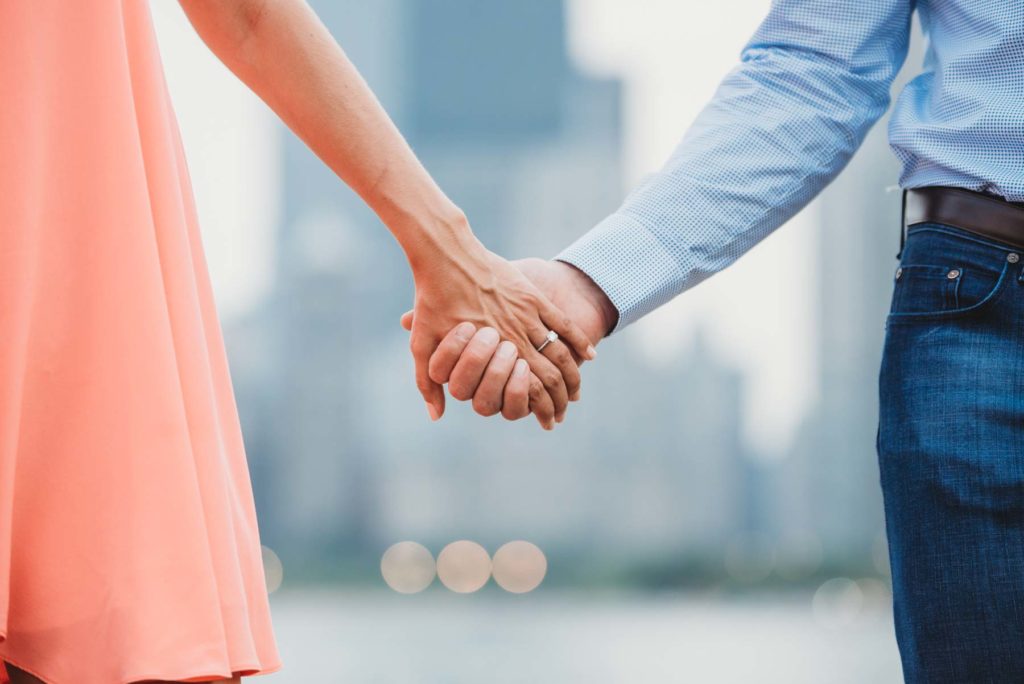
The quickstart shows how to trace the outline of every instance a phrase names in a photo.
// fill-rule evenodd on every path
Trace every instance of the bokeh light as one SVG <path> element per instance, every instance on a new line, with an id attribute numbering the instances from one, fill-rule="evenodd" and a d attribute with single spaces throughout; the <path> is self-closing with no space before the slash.
<path id="1" fill-rule="evenodd" d="M 283 565 L 279 557 L 273 550 L 266 546 L 261 546 L 261 551 L 266 587 L 268 594 L 272 593 L 280 587 L 283 581 Z"/>
<path id="2" fill-rule="evenodd" d="M 402 541 L 391 546 L 383 554 L 381 560 L 381 575 L 390 588 L 399 593 L 410 594 L 421 592 L 431 584 L 435 576 L 435 561 L 430 551 L 420 544 L 412 541 Z"/>
<path id="3" fill-rule="evenodd" d="M 483 547 L 473 541 L 462 540 L 451 543 L 440 552 L 437 559 L 437 574 L 442 583 L 451 590 L 458 593 L 472 593 L 483 587 L 490 577 L 492 566 L 490 556 Z"/>
<path id="4" fill-rule="evenodd" d="M 891 608 L 892 602 L 892 593 L 890 584 L 885 580 L 873 577 L 868 577 L 857 580 L 857 583 L 861 590 L 863 597 L 864 608 L 873 610 L 879 614 L 884 614 Z"/>
<path id="5" fill-rule="evenodd" d="M 864 595 L 861 586 L 856 582 L 846 577 L 840 577 L 827 580 L 821 585 L 815 593 L 812 602 L 812 608 L 815 619 L 820 625 L 827 628 L 838 629 L 852 625 L 860 615 L 864 602 Z"/>
<path id="6" fill-rule="evenodd" d="M 543 581 L 547 568 L 547 561 L 543 552 L 535 545 L 526 541 L 519 540 L 506 543 L 494 553 L 492 573 L 496 583 L 510 593 L 526 593 L 532 591 Z"/>

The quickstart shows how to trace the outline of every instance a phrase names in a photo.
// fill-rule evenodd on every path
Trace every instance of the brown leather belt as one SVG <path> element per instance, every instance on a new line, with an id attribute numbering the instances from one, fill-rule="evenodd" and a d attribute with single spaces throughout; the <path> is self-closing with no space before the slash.
<path id="1" fill-rule="evenodd" d="M 902 253 L 908 227 L 920 223 L 940 223 L 956 227 L 1003 243 L 1024 250 L 1024 203 L 1013 203 L 991 195 L 959 188 L 935 186 L 904 190 L 903 199 L 903 216 L 900 249 Z"/>

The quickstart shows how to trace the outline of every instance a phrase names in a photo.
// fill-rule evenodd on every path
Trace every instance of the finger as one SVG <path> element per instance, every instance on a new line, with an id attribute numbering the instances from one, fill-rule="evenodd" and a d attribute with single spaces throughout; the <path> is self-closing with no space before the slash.
<path id="1" fill-rule="evenodd" d="M 579 368 L 569 348 L 559 339 L 544 346 L 541 353 L 553 363 L 559 369 L 565 382 L 568 396 L 571 401 L 578 400 L 580 392 L 581 378 Z"/>
<path id="2" fill-rule="evenodd" d="M 479 329 L 466 346 L 450 375 L 448 383 L 449 392 L 455 398 L 462 401 L 470 399 L 476 391 L 485 370 L 499 344 L 500 338 L 498 333 L 494 328 L 486 327 Z"/>
<path id="3" fill-rule="evenodd" d="M 545 357 L 536 351 L 531 349 L 526 358 L 531 369 L 541 382 L 551 400 L 553 407 L 554 417 L 557 422 L 561 422 L 568 407 L 568 394 L 565 383 L 560 371 Z"/>
<path id="4" fill-rule="evenodd" d="M 412 331 L 413 319 L 413 311 L 410 310 L 403 314 L 400 320 L 400 323 L 403 328 L 408 331 Z"/>
<path id="5" fill-rule="evenodd" d="M 529 408 L 536 416 L 538 421 L 545 430 L 550 430 L 554 428 L 555 420 L 554 416 L 555 412 L 551 397 L 541 380 L 535 374 L 531 374 L 529 381 Z"/>
<path id="6" fill-rule="evenodd" d="M 505 341 L 500 343 L 485 371 L 479 386 L 473 396 L 473 409 L 482 416 L 492 416 L 498 413 L 502 409 L 504 388 L 509 380 L 517 361 L 518 354 L 515 344 L 509 341 Z"/>
<path id="7" fill-rule="evenodd" d="M 443 415 L 445 404 L 444 392 L 441 385 L 431 380 L 429 376 L 429 359 L 437 345 L 437 341 L 426 335 L 418 334 L 414 332 L 410 341 L 410 346 L 414 359 L 416 384 L 426 403 L 428 412 L 432 420 L 436 421 Z"/>
<path id="8" fill-rule="evenodd" d="M 544 342 L 547 331 L 539 322 L 530 332 L 529 337 L 533 344 L 526 352 L 524 356 L 533 372 L 541 381 L 551 397 L 554 407 L 556 421 L 561 422 L 568 405 L 568 391 L 561 370 L 540 352 L 536 348 Z"/>
<path id="9" fill-rule="evenodd" d="M 593 344 L 581 328 L 559 309 L 549 302 L 542 300 L 541 310 L 540 312 L 542 321 L 549 329 L 554 330 L 582 359 L 593 360 L 596 356 L 596 350 Z"/>
<path id="10" fill-rule="evenodd" d="M 501 412 L 503 417 L 510 421 L 518 420 L 530 414 L 529 397 L 531 376 L 529 372 L 529 367 L 524 359 L 516 359 L 511 376 L 505 386 L 504 391 Z"/>
<path id="11" fill-rule="evenodd" d="M 476 328 L 472 323 L 463 322 L 451 330 L 441 342 L 430 358 L 428 368 L 430 379 L 437 383 L 443 384 L 449 381 L 451 373 L 467 345 L 476 332 Z"/>

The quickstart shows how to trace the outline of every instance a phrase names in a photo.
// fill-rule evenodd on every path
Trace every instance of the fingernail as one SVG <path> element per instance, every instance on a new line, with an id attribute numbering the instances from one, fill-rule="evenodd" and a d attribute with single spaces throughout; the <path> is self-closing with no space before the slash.
<path id="1" fill-rule="evenodd" d="M 467 341 L 471 338 L 476 331 L 475 326 L 471 323 L 467 322 L 463 322 L 456 327 L 456 335 L 461 339 Z"/>
<path id="2" fill-rule="evenodd" d="M 429 415 L 432 421 L 436 421 L 439 419 L 440 415 L 436 406 L 428 402 L 426 404 Z"/>
<path id="3" fill-rule="evenodd" d="M 564 421 L 565 417 L 565 413 L 560 414 L 555 417 L 556 422 L 560 424 Z"/>
<path id="4" fill-rule="evenodd" d="M 477 334 L 479 338 L 480 342 L 489 343 L 495 343 L 501 338 L 495 328 L 485 327 L 479 330 Z"/>
<path id="5" fill-rule="evenodd" d="M 581 395 L 581 391 L 582 390 L 578 389 L 570 396 L 570 401 L 578 401 Z"/>
<path id="6" fill-rule="evenodd" d="M 515 344 L 509 341 L 504 341 L 498 346 L 497 355 L 501 358 L 508 358 L 516 354 L 517 350 Z"/>
<path id="7" fill-rule="evenodd" d="M 513 376 L 520 377 L 526 374 L 528 370 L 528 365 L 526 361 L 522 359 L 516 361 L 513 372 Z"/>
<path id="8" fill-rule="evenodd" d="M 595 359 L 597 355 L 596 349 L 593 345 L 589 345 L 587 349 L 588 357 L 591 360 Z"/>

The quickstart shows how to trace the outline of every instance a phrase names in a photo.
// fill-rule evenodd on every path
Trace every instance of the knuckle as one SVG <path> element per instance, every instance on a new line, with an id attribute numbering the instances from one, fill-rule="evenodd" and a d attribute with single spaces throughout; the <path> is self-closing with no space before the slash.
<path id="1" fill-rule="evenodd" d="M 541 374 L 541 380 L 544 386 L 550 389 L 556 388 L 560 385 L 561 375 L 556 371 L 552 369 L 545 369 Z"/>
<path id="2" fill-rule="evenodd" d="M 427 361 L 436 347 L 430 343 L 428 339 L 424 338 L 421 338 L 414 342 L 410 343 L 410 349 L 413 356 L 418 360 Z"/>
<path id="3" fill-rule="evenodd" d="M 428 373 L 430 380 L 438 384 L 443 384 L 447 379 L 438 367 L 431 366 Z"/>
<path id="4" fill-rule="evenodd" d="M 555 361 L 561 366 L 575 366 L 575 363 L 572 359 L 571 355 L 568 350 L 564 345 L 558 345 L 553 351 Z"/>
<path id="5" fill-rule="evenodd" d="M 473 400 L 473 407 L 475 412 L 482 416 L 487 417 L 495 415 L 499 411 L 499 407 L 496 404 L 496 402 L 489 398 L 485 398 L 475 397 Z"/>
<path id="6" fill-rule="evenodd" d="M 539 382 L 531 382 L 528 391 L 528 395 L 529 399 L 535 402 L 540 401 L 545 392 L 543 385 Z"/>
<path id="7" fill-rule="evenodd" d="M 505 393 L 501 409 L 503 414 L 510 413 L 517 413 L 525 409 L 528 405 L 529 399 L 525 392 L 519 393 L 510 391 Z"/>
<path id="8" fill-rule="evenodd" d="M 503 415 L 507 420 L 514 421 L 519 420 L 529 415 L 529 411 L 525 409 L 515 408 L 507 411 L 503 411 Z"/>

